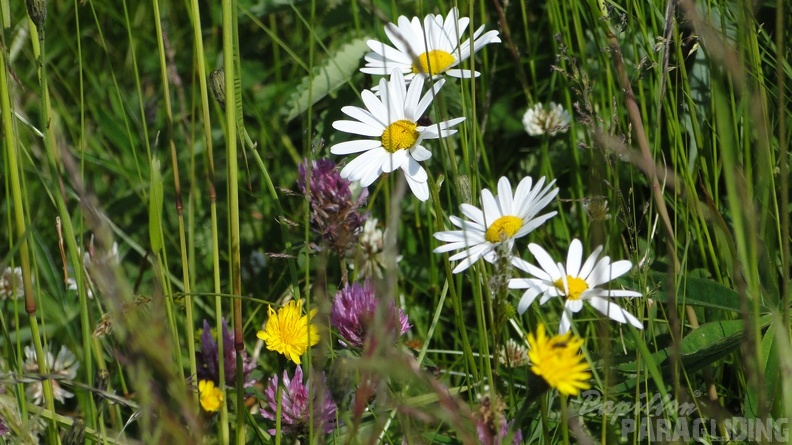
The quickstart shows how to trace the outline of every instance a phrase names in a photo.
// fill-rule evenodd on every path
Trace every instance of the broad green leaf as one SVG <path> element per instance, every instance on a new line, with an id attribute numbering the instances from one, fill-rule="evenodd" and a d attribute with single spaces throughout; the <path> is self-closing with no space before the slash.
<path id="1" fill-rule="evenodd" d="M 781 366 L 788 361 L 781 361 L 781 354 L 789 360 L 789 339 L 785 337 L 787 335 L 776 314 L 775 322 L 771 323 L 761 339 L 759 355 L 759 365 L 762 375 L 762 384 L 760 388 L 750 381 L 746 383 L 745 415 L 749 418 L 765 418 L 776 404 L 776 398 L 782 395 L 779 391 L 782 383 L 781 376 Z M 764 399 L 764 411 L 759 404 L 760 392 Z M 754 364 L 744 361 L 742 366 L 755 368 Z M 785 347 L 786 351 L 780 351 L 779 347 Z"/>
<path id="2" fill-rule="evenodd" d="M 689 333 L 680 343 L 680 351 L 682 362 L 688 372 L 701 368 L 722 358 L 737 348 L 744 333 L 744 320 L 729 320 L 707 323 Z"/>
<path id="3" fill-rule="evenodd" d="M 726 310 L 740 312 L 740 295 L 735 291 L 724 285 L 709 279 L 694 277 L 686 277 L 681 282 L 676 290 L 677 304 L 682 305 L 688 305 Z M 668 285 L 667 274 L 653 273 L 648 276 L 649 286 L 654 286 L 660 289 L 652 298 L 664 302 L 668 302 Z M 763 312 L 769 311 L 768 307 L 762 304 Z"/>
<path id="4" fill-rule="evenodd" d="M 160 169 L 161 169 L 160 161 L 156 158 L 152 158 L 151 169 L 150 198 L 148 210 L 149 210 L 149 234 L 152 252 L 156 255 L 161 249 L 163 245 L 163 236 L 161 228 L 161 221 L 163 205 L 163 183 Z"/>
<path id="5" fill-rule="evenodd" d="M 286 116 L 286 120 L 290 121 L 307 110 L 311 106 L 350 80 L 351 76 L 359 69 L 361 57 L 369 50 L 366 44 L 366 38 L 359 38 L 343 46 L 315 72 L 305 77 L 292 96 L 283 111 Z"/>

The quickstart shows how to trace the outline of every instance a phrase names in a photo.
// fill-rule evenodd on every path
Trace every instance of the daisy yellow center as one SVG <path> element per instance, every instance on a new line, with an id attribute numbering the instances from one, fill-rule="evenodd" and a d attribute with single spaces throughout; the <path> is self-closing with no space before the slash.
<path id="1" fill-rule="evenodd" d="M 399 150 L 411 148 L 416 142 L 420 133 L 416 130 L 417 124 L 408 120 L 399 120 L 389 125 L 384 131 L 381 137 L 381 141 L 384 148 L 390 153 L 394 153 Z"/>
<path id="2" fill-rule="evenodd" d="M 198 385 L 199 391 L 200 403 L 204 410 L 208 412 L 216 412 L 221 408 L 224 398 L 223 391 L 219 388 L 215 387 L 214 382 L 207 380 L 201 380 Z"/>
<path id="3" fill-rule="evenodd" d="M 566 298 L 569 300 L 578 300 L 583 292 L 589 289 L 588 283 L 584 279 L 577 277 L 567 276 L 567 283 L 569 288 L 566 294 Z M 558 279 L 553 283 L 557 289 L 564 293 L 565 291 L 563 279 Z"/>
<path id="4" fill-rule="evenodd" d="M 444 72 L 455 60 L 452 54 L 445 51 L 436 49 L 422 54 L 412 63 L 412 70 L 414 74 L 425 73 L 433 76 Z"/>
<path id="5" fill-rule="evenodd" d="M 582 339 L 575 337 L 569 332 L 563 335 L 547 336 L 543 325 L 539 325 L 536 334 L 530 332 L 527 337 L 530 348 L 528 354 L 532 371 L 545 380 L 549 386 L 556 389 L 563 394 L 570 395 L 577 395 L 581 390 L 590 388 L 588 381 L 591 377 L 588 364 L 583 355 L 578 354 L 579 350 L 583 343 Z"/>
<path id="6" fill-rule="evenodd" d="M 522 226 L 523 222 L 521 218 L 514 216 L 502 216 L 494 221 L 490 226 L 485 233 L 485 239 L 492 243 L 496 243 L 504 241 L 513 237 Z"/>

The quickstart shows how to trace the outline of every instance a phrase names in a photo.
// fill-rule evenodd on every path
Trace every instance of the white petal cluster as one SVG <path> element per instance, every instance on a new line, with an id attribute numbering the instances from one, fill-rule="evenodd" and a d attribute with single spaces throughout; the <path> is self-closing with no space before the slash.
<path id="1" fill-rule="evenodd" d="M 532 136 L 540 136 L 546 134 L 553 136 L 559 133 L 564 133 L 569 129 L 571 122 L 571 115 L 559 104 L 551 102 L 548 108 L 545 108 L 542 103 L 537 103 L 526 111 L 522 120 L 526 132 Z"/>

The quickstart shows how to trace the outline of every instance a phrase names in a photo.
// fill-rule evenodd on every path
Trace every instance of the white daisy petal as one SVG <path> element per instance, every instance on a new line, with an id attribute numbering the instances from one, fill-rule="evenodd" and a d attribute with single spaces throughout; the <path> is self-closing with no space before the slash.
<path id="1" fill-rule="evenodd" d="M 631 298 L 644 296 L 639 292 L 627 290 L 609 290 L 604 293 L 610 297 L 615 297 L 617 298 L 622 297 L 626 297 Z"/>
<path id="2" fill-rule="evenodd" d="M 498 192 L 499 205 L 502 215 L 514 215 L 512 208 L 512 202 L 513 198 L 511 185 L 509 181 L 506 177 L 501 177 L 497 184 Z"/>
<path id="3" fill-rule="evenodd" d="M 402 168 L 406 175 L 417 182 L 425 183 L 428 179 L 428 175 L 421 165 L 412 158 L 408 156 L 406 164 L 402 166 Z"/>
<path id="4" fill-rule="evenodd" d="M 402 51 L 384 43 L 374 40 L 367 40 L 367 45 L 370 49 L 387 60 L 409 65 L 412 63 L 412 59 Z"/>
<path id="5" fill-rule="evenodd" d="M 480 76 L 480 72 L 463 69 L 449 69 L 444 73 L 448 76 L 456 78 L 467 79 Z"/>
<path id="6" fill-rule="evenodd" d="M 622 260 L 611 263 L 610 268 L 610 275 L 609 280 L 613 280 L 629 272 L 632 267 L 632 263 L 628 260 Z"/>
<path id="7" fill-rule="evenodd" d="M 387 126 L 387 123 L 374 116 L 368 111 L 358 107 L 346 106 L 340 110 L 344 113 L 353 118 L 358 120 L 363 123 L 379 130 L 381 135 Z"/>
<path id="8" fill-rule="evenodd" d="M 416 145 L 410 150 L 410 154 L 416 161 L 421 162 L 429 159 L 432 155 L 431 151 L 420 145 Z"/>
<path id="9" fill-rule="evenodd" d="M 528 289 L 534 287 L 532 279 L 522 278 L 511 278 L 508 283 L 508 289 Z"/>
<path id="10" fill-rule="evenodd" d="M 409 155 L 406 150 L 400 150 L 394 153 L 389 153 L 389 158 L 385 160 L 382 164 L 382 171 L 385 173 L 389 173 L 393 171 L 402 167 L 408 161 Z"/>
<path id="11" fill-rule="evenodd" d="M 337 155 L 344 155 L 362 152 L 377 148 L 382 146 L 381 141 L 374 139 L 369 140 L 354 140 L 333 145 L 330 149 L 330 153 Z"/>
<path id="12" fill-rule="evenodd" d="M 559 334 L 564 334 L 570 330 L 571 326 L 571 314 L 566 310 L 564 310 L 561 319 L 559 327 Z"/>
<path id="13" fill-rule="evenodd" d="M 639 329 L 643 329 L 643 325 L 637 318 L 630 314 L 618 305 L 603 298 L 595 297 L 588 302 L 592 305 L 591 306 L 609 318 L 620 323 L 629 323 Z"/>
<path id="14" fill-rule="evenodd" d="M 482 225 L 474 221 L 466 221 L 462 220 L 457 217 L 452 215 L 448 218 L 454 225 L 458 227 L 464 231 L 468 231 L 471 233 L 480 234 L 482 239 L 484 239 L 484 235 L 486 228 Z"/>
<path id="15" fill-rule="evenodd" d="M 499 207 L 496 200 L 492 194 L 488 189 L 483 189 L 481 195 L 481 200 L 485 217 L 485 221 L 487 226 L 491 225 L 494 221 L 503 216 L 500 212 Z"/>
<path id="16" fill-rule="evenodd" d="M 372 92 L 368 90 L 364 90 L 361 94 L 361 97 L 367 109 L 375 116 L 379 119 L 385 119 L 382 121 L 386 124 L 390 122 L 387 118 L 388 113 L 387 108 L 377 96 Z M 381 79 L 380 85 L 382 85 L 385 79 Z"/>
<path id="17" fill-rule="evenodd" d="M 378 137 L 382 136 L 383 131 L 377 128 L 358 121 L 342 120 L 333 122 L 332 126 L 337 130 L 348 133 L 365 136 Z"/>
<path id="18" fill-rule="evenodd" d="M 598 246 L 587 259 L 581 268 L 580 273 L 579 271 L 579 276 L 585 279 L 590 275 L 593 268 L 596 263 L 597 259 L 602 251 L 604 246 Z"/>
<path id="19" fill-rule="evenodd" d="M 529 251 L 533 254 L 539 265 L 551 278 L 552 282 L 562 278 L 561 274 L 552 258 L 543 248 L 536 244 L 531 243 L 528 247 Z"/>
<path id="20" fill-rule="evenodd" d="M 550 275 L 545 271 L 535 266 L 520 258 L 512 258 L 512 264 L 516 267 L 524 271 L 541 280 L 546 281 L 551 283 L 554 281 Z"/>
<path id="21" fill-rule="evenodd" d="M 466 241 L 459 241 L 440 246 L 434 249 L 432 253 L 445 253 L 454 250 L 465 248 L 467 245 Z M 445 241 L 444 239 L 440 241 Z"/>
<path id="22" fill-rule="evenodd" d="M 519 314 L 523 314 L 534 301 L 541 293 L 541 290 L 534 287 L 532 287 L 526 290 L 519 302 L 517 309 Z"/>
<path id="23" fill-rule="evenodd" d="M 568 275 L 577 277 L 579 275 L 583 252 L 582 243 L 578 239 L 574 239 L 571 243 L 569 247 L 567 259 L 566 271 Z"/>
<path id="24" fill-rule="evenodd" d="M 416 180 L 412 177 L 408 175 L 405 175 L 407 183 L 414 195 L 421 201 L 427 201 L 430 195 L 428 185 L 426 181 L 420 182 Z"/>
<path id="25" fill-rule="evenodd" d="M 565 303 L 565 308 L 571 312 L 576 313 L 583 309 L 583 301 L 579 300 L 574 300 L 568 299 Z"/>
<path id="26" fill-rule="evenodd" d="M 610 258 L 606 255 L 597 262 L 589 276 L 585 278 L 590 287 L 594 287 L 599 285 L 610 281 Z"/>
<path id="27" fill-rule="evenodd" d="M 360 155 L 348 163 L 341 171 L 341 176 L 350 180 L 351 181 L 357 181 L 364 177 L 371 171 L 381 172 L 381 166 L 382 160 L 388 153 L 383 149 L 372 149 Z M 360 184 L 365 187 L 369 184 L 364 185 Z"/>
<path id="28" fill-rule="evenodd" d="M 483 226 L 485 225 L 484 215 L 481 210 L 469 204 L 464 203 L 459 206 L 460 211 L 464 215 L 470 219 Z"/>

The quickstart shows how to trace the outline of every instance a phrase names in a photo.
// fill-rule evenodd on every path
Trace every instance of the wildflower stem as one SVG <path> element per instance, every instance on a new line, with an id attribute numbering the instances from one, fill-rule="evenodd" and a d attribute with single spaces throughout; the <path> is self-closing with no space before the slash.
<path id="1" fill-rule="evenodd" d="M 237 142 L 237 90 L 240 86 L 237 82 L 235 70 L 237 56 L 234 39 L 236 27 L 236 14 L 237 4 L 236 0 L 222 0 L 222 16 L 223 60 L 225 81 L 225 113 L 227 130 L 226 143 L 228 178 L 230 247 L 232 294 L 236 296 L 241 296 L 241 264 L 240 241 Z M 245 410 L 243 391 L 243 368 L 238 361 L 236 372 L 236 397 L 237 405 L 236 428 L 236 444 L 245 444 L 245 418 L 242 414 Z M 238 360 L 244 347 L 242 328 L 242 310 L 241 299 L 235 298 L 233 302 L 234 344 Z"/>
<path id="2" fill-rule="evenodd" d="M 166 135 L 168 145 L 170 149 L 172 162 L 176 208 L 178 220 L 179 236 L 184 296 L 184 301 L 186 316 L 185 324 L 190 371 L 190 376 L 196 375 L 197 369 L 195 354 L 193 311 L 188 258 L 184 222 L 183 207 L 177 154 L 173 134 L 173 118 L 168 77 L 168 68 L 165 55 L 164 42 L 158 0 L 152 0 L 160 66 L 160 72 L 162 80 L 164 105 L 166 113 L 167 130 Z M 193 399 L 197 408 L 198 400 L 198 394 L 193 392 Z"/>
<path id="3" fill-rule="evenodd" d="M 40 91 L 40 103 L 42 124 L 41 129 L 44 134 L 43 140 L 50 166 L 58 180 L 57 184 L 61 187 L 60 193 L 53 193 L 54 198 L 67 240 L 69 252 L 78 282 L 80 306 L 82 346 L 84 355 L 83 361 L 86 379 L 91 385 L 93 380 L 93 365 L 90 344 L 91 340 L 86 288 L 82 285 L 82 262 L 79 256 L 70 215 L 66 207 L 64 186 L 61 174 L 62 166 L 56 150 L 55 134 L 51 125 L 51 109 L 47 78 L 47 64 L 44 31 L 47 4 L 43 4 L 43 18 L 29 17 L 35 25 L 30 29 L 33 52 L 37 62 L 37 69 Z M 31 273 L 29 259 L 27 272 L 25 268 L 25 257 L 28 252 L 25 245 L 21 250 L 23 257 L 23 280 L 26 298 L 26 308 L 31 318 L 31 332 L 34 340 L 40 371 L 46 375 L 49 365 L 46 361 L 47 356 L 43 351 L 38 331 L 38 321 L 35 315 L 35 303 L 33 299 Z M 51 382 L 47 380 L 43 384 L 46 408 L 54 410 L 53 388 Z M 88 406 L 88 415 L 91 420 L 91 426 L 95 425 L 95 406 L 92 399 Z M 51 438 L 55 435 L 57 441 L 57 429 L 53 428 L 50 432 Z M 23 208 L 20 201 L 15 207 L 21 212 Z M 29 7 L 28 14 L 32 13 Z M 4 95 L 3 100 L 8 96 Z"/>
<path id="4" fill-rule="evenodd" d="M 568 396 L 564 394 L 560 394 L 561 413 L 561 427 L 564 445 L 569 443 L 569 438 L 568 415 L 567 402 Z"/>
<path id="5" fill-rule="evenodd" d="M 462 346 L 467 364 L 473 381 L 477 381 L 479 377 L 478 371 L 467 333 L 466 325 L 461 308 L 461 295 L 457 294 L 452 272 L 448 258 L 448 254 L 444 254 L 444 264 L 446 271 L 447 281 L 451 295 L 451 299 L 457 326 L 462 340 Z M 431 195 L 431 200 L 435 207 L 435 215 L 444 215 L 443 209 L 440 204 L 439 191 L 432 173 L 428 172 L 429 177 L 428 182 Z M 436 219 L 436 231 L 442 231 L 444 228 L 441 219 Z"/>
<path id="6" fill-rule="evenodd" d="M 209 105 L 206 66 L 201 25 L 201 18 L 198 0 L 191 0 L 190 9 L 193 28 L 193 39 L 197 61 L 197 74 L 199 81 L 199 85 L 201 105 L 201 119 L 203 123 L 204 141 L 207 147 L 208 183 L 209 189 L 212 261 L 213 281 L 213 288 L 215 295 L 215 306 L 216 328 L 219 338 L 222 338 L 223 329 L 222 320 L 221 274 L 219 250 L 219 242 L 215 180 L 215 174 Z M 225 445 L 229 443 L 228 403 L 221 403 L 219 424 L 220 434 L 220 443 Z M 218 387 L 223 393 L 223 399 L 227 401 L 225 366 L 218 366 Z M 223 341 L 218 341 L 218 358 L 225 357 L 225 346 Z"/>
<path id="7" fill-rule="evenodd" d="M 788 239 L 790 232 L 789 193 L 789 163 L 785 161 L 788 157 L 789 148 L 787 140 L 788 135 L 786 125 L 787 108 L 789 103 L 786 99 L 787 90 L 785 84 L 787 77 L 784 71 L 786 50 L 784 42 L 788 42 L 789 31 L 784 28 L 784 17 L 784 8 L 784 0 L 776 0 L 776 50 L 776 71 L 778 103 L 777 117 L 778 121 L 778 141 L 779 153 L 777 159 L 781 160 L 779 164 L 779 199 L 780 235 L 782 240 Z M 790 262 L 792 258 L 790 251 L 790 242 L 781 241 L 781 270 L 782 276 L 780 293 L 782 301 L 784 326 L 790 335 L 790 299 L 792 295 L 790 288 Z"/>

